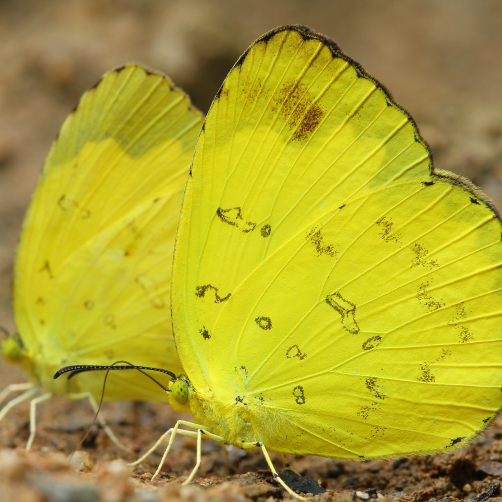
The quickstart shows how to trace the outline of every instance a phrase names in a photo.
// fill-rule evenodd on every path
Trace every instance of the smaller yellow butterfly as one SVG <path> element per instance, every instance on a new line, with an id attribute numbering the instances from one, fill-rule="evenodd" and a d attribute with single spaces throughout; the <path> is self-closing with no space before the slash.
<path id="1" fill-rule="evenodd" d="M 203 118 L 182 91 L 174 87 L 167 77 L 137 65 L 130 64 L 104 75 L 98 83 L 83 95 L 77 107 L 66 120 L 48 155 L 25 219 L 15 265 L 14 286 L 14 312 L 18 332 L 2 340 L 2 356 L 7 362 L 21 365 L 31 382 L 8 386 L 0 395 L 1 403 L 10 392 L 24 390 L 23 394 L 7 403 L 0 413 L 0 421 L 12 407 L 31 398 L 30 436 L 26 447 L 31 448 L 35 435 L 35 406 L 55 395 L 76 399 L 88 398 L 95 411 L 102 391 L 102 379 L 89 372 L 69 381 L 55 381 L 52 376 L 58 367 L 82 360 L 90 364 L 108 364 L 119 359 L 133 359 L 144 366 L 166 366 L 181 371 L 172 336 L 170 314 L 170 288 L 172 253 L 183 188 Z M 131 375 L 120 378 L 110 375 L 104 400 L 127 399 L 165 401 L 148 379 L 138 379 Z M 110 438 L 120 445 L 111 431 L 101 419 Z"/>

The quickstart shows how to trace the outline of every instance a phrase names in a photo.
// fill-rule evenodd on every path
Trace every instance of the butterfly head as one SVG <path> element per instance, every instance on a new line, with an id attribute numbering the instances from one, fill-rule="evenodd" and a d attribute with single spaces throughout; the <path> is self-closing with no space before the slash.
<path id="1" fill-rule="evenodd" d="M 21 366 L 29 380 L 30 380 L 38 385 L 40 381 L 36 371 L 36 364 L 31 353 L 26 348 L 22 341 L 21 336 L 17 333 L 10 333 L 5 329 L 0 327 L 0 331 L 4 332 L 6 336 L 1 340 L 0 347 L 0 353 L 3 359 L 9 364 L 16 364 Z"/>
<path id="2" fill-rule="evenodd" d="M 10 333 L 6 332 L 6 336 L 2 339 L 1 344 L 1 353 L 4 360 L 10 364 L 19 364 L 25 359 L 27 355 L 24 346 L 20 337 L 17 333 Z"/>
<path id="3" fill-rule="evenodd" d="M 172 381 L 168 394 L 167 393 L 169 402 L 173 408 L 177 411 L 184 412 L 190 411 L 189 401 L 191 385 L 189 380 L 187 376 L 183 374 L 179 374 L 176 379 Z"/>

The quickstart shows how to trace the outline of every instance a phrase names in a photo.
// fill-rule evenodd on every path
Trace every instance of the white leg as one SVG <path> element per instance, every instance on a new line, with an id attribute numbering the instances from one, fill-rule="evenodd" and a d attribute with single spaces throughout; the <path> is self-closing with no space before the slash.
<path id="1" fill-rule="evenodd" d="M 136 466 L 142 462 L 161 445 L 169 434 L 175 429 L 171 428 L 160 437 L 154 445 L 144 455 L 134 462 L 126 464 L 132 466 Z M 179 421 L 181 426 L 182 425 L 196 429 L 202 428 L 202 426 L 188 422 L 184 421 Z M 210 438 L 218 442 L 223 442 L 223 438 L 221 438 L 206 431 L 205 430 L 205 434 Z M 197 433 L 193 433 L 193 435 L 185 434 L 189 437 L 197 437 Z M 181 433 L 182 431 L 177 432 L 182 435 Z M 190 431 L 186 431 L 187 433 Z"/>
<path id="2" fill-rule="evenodd" d="M 71 399 L 76 400 L 88 399 L 89 403 L 96 414 L 97 415 L 97 419 L 100 424 L 105 432 L 115 445 L 124 451 L 132 453 L 131 449 L 121 443 L 120 441 L 114 434 L 100 413 L 98 413 L 99 408 L 92 394 L 88 392 L 81 393 L 72 393 L 67 396 Z"/>
<path id="3" fill-rule="evenodd" d="M 157 470 L 152 478 L 152 480 L 156 478 L 160 472 L 169 451 L 171 447 L 175 436 L 178 434 L 183 436 L 199 438 L 199 432 L 200 430 L 200 435 L 204 434 L 206 436 L 218 442 L 224 442 L 223 438 L 219 436 L 213 434 L 207 431 L 203 426 L 196 424 L 180 420 L 176 423 L 174 428 L 169 430 L 168 433 L 171 432 L 171 437 L 169 441 L 168 445 Z M 183 425 L 197 430 L 197 432 L 188 431 L 184 430 L 178 430 L 178 426 Z M 191 474 L 195 475 L 195 471 Z"/>
<path id="4" fill-rule="evenodd" d="M 0 402 L 1 404 L 4 400 L 10 393 L 18 391 L 23 391 L 28 390 L 34 387 L 33 383 L 26 382 L 28 383 L 15 384 L 11 384 L 6 387 L 1 393 L 0 391 Z"/>
<path id="5" fill-rule="evenodd" d="M 26 450 L 30 450 L 35 437 L 36 431 L 36 408 L 37 404 L 46 401 L 52 397 L 52 393 L 48 392 L 30 401 L 30 435 L 27 443 Z"/>
<path id="6" fill-rule="evenodd" d="M 176 435 L 178 428 L 180 424 L 180 421 L 177 421 L 174 428 L 170 429 L 171 433 L 171 436 L 167 447 L 162 458 L 157 470 L 153 476 L 152 475 L 151 481 L 153 481 L 158 475 L 165 461 L 167 455 L 172 445 L 174 438 Z"/>
<path id="7" fill-rule="evenodd" d="M 286 460 L 283 454 L 279 454 L 284 467 L 287 469 L 291 470 L 291 471 L 300 476 L 301 476 Z"/>
<path id="8" fill-rule="evenodd" d="M 4 418 L 8 411 L 17 405 L 29 399 L 40 391 L 40 387 L 36 386 L 38 387 L 33 387 L 24 392 L 24 393 L 8 402 L 3 408 L 0 413 L 0 422 Z"/>
<path id="9" fill-rule="evenodd" d="M 299 495 L 290 488 L 280 477 L 277 473 L 271 461 L 267 451 L 263 443 L 260 442 L 257 446 L 260 446 L 262 450 L 268 465 L 273 474 L 274 479 L 286 489 L 286 491 L 295 497 L 302 500 L 308 500 L 308 499 Z"/>
<path id="10" fill-rule="evenodd" d="M 195 466 L 188 478 L 182 483 L 182 486 L 188 485 L 190 483 L 197 472 L 200 466 L 201 462 L 201 441 L 202 433 L 201 429 L 198 429 L 197 434 L 197 461 Z"/>

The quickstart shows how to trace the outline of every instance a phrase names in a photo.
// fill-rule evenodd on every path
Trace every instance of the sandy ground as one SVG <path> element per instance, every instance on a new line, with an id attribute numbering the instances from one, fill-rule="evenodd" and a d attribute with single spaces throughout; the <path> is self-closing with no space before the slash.
<path id="1" fill-rule="evenodd" d="M 349 0 L 343 1 L 186 1 L 8 0 L 0 2 L 0 253 L 0 324 L 10 330 L 15 329 L 11 307 L 11 273 L 23 215 L 46 153 L 61 124 L 82 93 L 108 69 L 133 60 L 163 71 L 190 94 L 195 104 L 205 112 L 231 65 L 255 38 L 281 24 L 304 23 L 336 40 L 344 50 L 390 89 L 396 100 L 412 114 L 432 149 L 437 166 L 472 178 L 502 209 L 502 37 L 502 4 L 496 0 L 409 0 L 405 2 Z M 96 428 L 68 468 L 65 458 L 77 445 L 94 418 L 88 404 L 55 399 L 39 407 L 38 433 L 32 454 L 22 451 L 28 437 L 28 404 L 17 407 L 0 424 L 0 490 L 2 501 L 75 501 L 240 500 L 274 500 L 286 496 L 274 483 L 261 454 L 247 454 L 235 449 L 230 451 L 230 472 L 226 467 L 220 446 L 205 440 L 201 468 L 195 484 L 181 488 L 180 483 L 195 464 L 195 440 L 185 438 L 177 440 L 159 482 L 149 481 L 161 456 L 155 454 L 138 469 L 130 471 L 122 460 L 132 461 L 138 454 L 124 455 Z M 317 500 L 344 500 L 386 496 L 404 500 L 472 498 L 490 488 L 480 500 L 498 495 L 495 483 L 502 474 L 502 430 L 497 422 L 472 445 L 456 453 L 428 457 L 358 463 L 313 457 L 289 459 L 296 469 L 332 492 L 316 495 Z M 142 451 L 179 418 L 166 406 L 143 403 L 106 403 L 104 412 L 116 434 L 136 452 Z M 0 363 L 0 387 L 25 380 L 20 370 Z"/>

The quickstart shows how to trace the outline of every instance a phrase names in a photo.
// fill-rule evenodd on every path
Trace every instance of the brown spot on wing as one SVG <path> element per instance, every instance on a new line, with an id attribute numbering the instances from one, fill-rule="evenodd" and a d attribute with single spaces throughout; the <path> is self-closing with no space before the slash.
<path id="1" fill-rule="evenodd" d="M 260 231 L 262 237 L 267 237 L 270 235 L 271 231 L 271 227 L 269 224 L 265 224 L 267 225 L 262 226 L 260 230 Z"/>
<path id="2" fill-rule="evenodd" d="M 374 348 L 381 342 L 382 338 L 382 337 L 377 335 L 367 339 L 362 345 L 362 349 L 366 351 L 370 350 Z"/>
<path id="3" fill-rule="evenodd" d="M 104 323 L 108 326 L 113 329 L 115 329 L 117 328 L 115 315 L 113 314 L 107 314 L 105 318 Z"/>
<path id="4" fill-rule="evenodd" d="M 287 126 L 293 131 L 292 141 L 302 141 L 312 135 L 318 127 L 324 115 L 324 111 L 320 104 L 315 101 L 315 96 L 309 91 L 305 85 L 295 80 L 291 81 L 285 82 L 273 97 L 271 103 L 271 107 L 272 111 L 279 113 L 286 121 Z"/>
<path id="5" fill-rule="evenodd" d="M 219 208 L 217 210 L 217 214 L 221 221 L 230 225 L 236 227 L 243 232 L 246 233 L 253 231 L 256 227 L 256 223 L 249 221 L 245 221 L 242 216 L 241 207 L 235 207 L 227 209 Z"/>
<path id="6" fill-rule="evenodd" d="M 298 345 L 296 344 L 287 349 L 286 356 L 289 359 L 296 357 L 297 357 L 301 360 L 308 356 L 304 353 L 302 353 Z"/>
<path id="7" fill-rule="evenodd" d="M 272 322 L 270 318 L 261 316 L 255 319 L 255 321 L 260 328 L 264 330 L 270 330 L 272 327 Z"/>
<path id="8" fill-rule="evenodd" d="M 200 330 L 199 328 L 199 333 L 202 335 L 205 340 L 207 340 L 211 338 L 211 336 L 208 330 L 207 330 L 204 325 Z"/>
<path id="9" fill-rule="evenodd" d="M 44 263 L 43 267 L 38 270 L 41 272 L 47 272 L 48 275 L 50 279 L 53 279 L 54 277 L 50 266 L 49 261 L 46 260 Z"/>
<path id="10" fill-rule="evenodd" d="M 198 286 L 196 288 L 196 296 L 202 299 L 209 290 L 213 290 L 215 295 L 215 303 L 220 303 L 225 301 L 229 299 L 232 293 L 228 293 L 225 297 L 220 297 L 218 293 L 218 288 L 217 288 L 210 284 L 206 284 L 208 285 Z"/>
<path id="11" fill-rule="evenodd" d="M 296 403 L 301 405 L 305 404 L 306 400 L 304 390 L 302 386 L 296 386 L 293 390 L 293 394 L 296 398 Z"/>
<path id="12" fill-rule="evenodd" d="M 327 296 L 325 300 L 327 304 L 333 308 L 341 317 L 341 321 L 343 328 L 353 334 L 357 334 L 360 331 L 355 318 L 356 310 L 356 306 L 352 303 L 344 298 L 342 296 L 338 291 L 332 294 Z"/>

